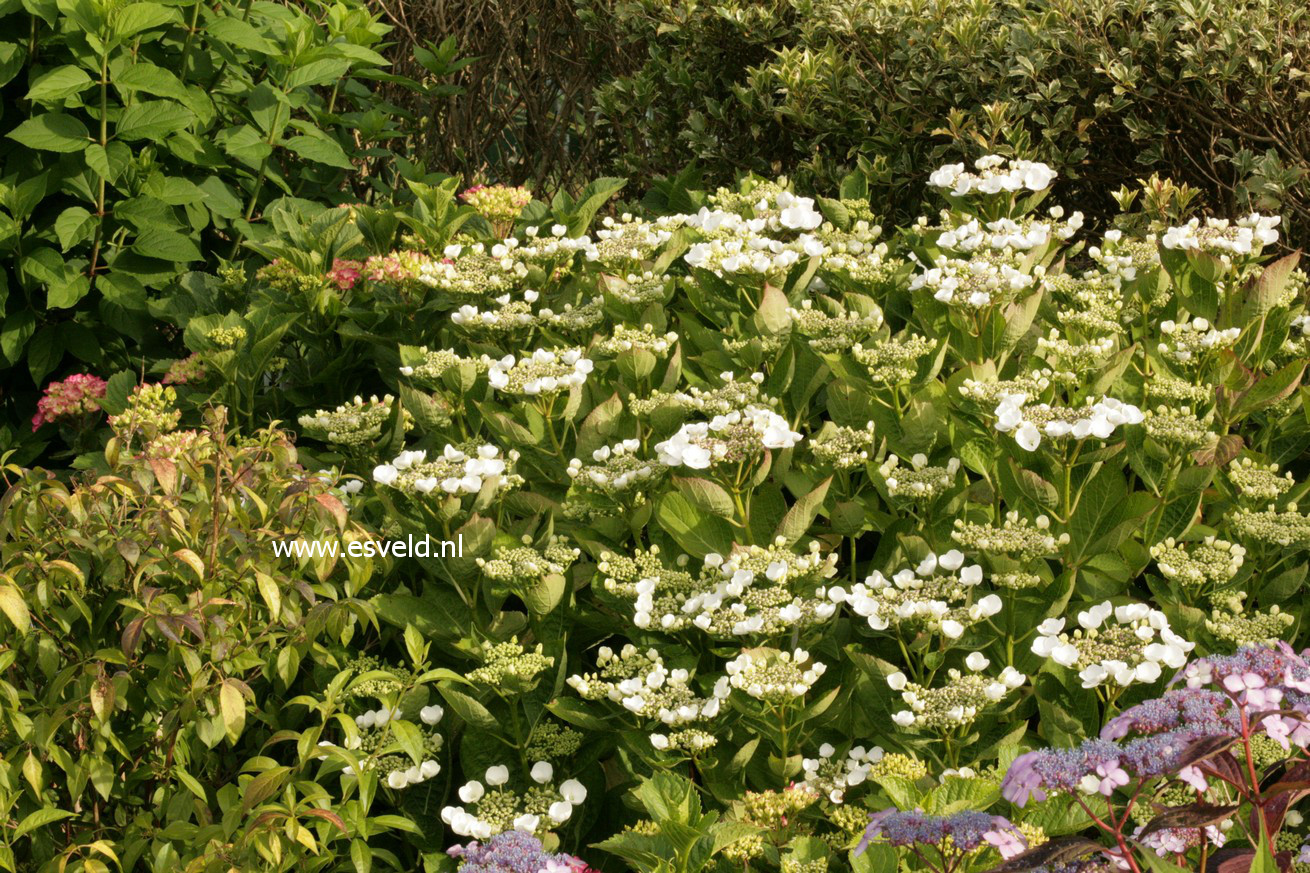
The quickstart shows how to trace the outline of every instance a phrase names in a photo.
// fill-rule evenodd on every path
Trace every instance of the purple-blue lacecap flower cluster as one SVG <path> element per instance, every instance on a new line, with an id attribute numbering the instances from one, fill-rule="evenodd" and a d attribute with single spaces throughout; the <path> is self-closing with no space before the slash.
<path id="1" fill-rule="evenodd" d="M 856 849 L 856 854 L 861 854 L 874 839 L 881 838 L 889 845 L 900 847 L 918 845 L 941 847 L 948 837 L 959 852 L 967 854 L 985 843 L 998 849 L 1004 858 L 1025 850 L 1026 842 L 1015 826 L 1004 817 L 976 811 L 966 811 L 947 816 L 928 815 L 920 810 L 906 811 L 889 809 L 872 815 L 863 837 Z"/>
<path id="2" fill-rule="evenodd" d="M 472 842 L 464 846 L 455 846 L 448 849 L 447 854 L 461 860 L 458 873 L 533 873 L 575 871 L 586 870 L 586 864 L 573 856 L 565 854 L 554 854 L 546 852 L 537 838 L 530 834 L 518 831 L 507 831 L 493 837 L 485 843 Z"/>

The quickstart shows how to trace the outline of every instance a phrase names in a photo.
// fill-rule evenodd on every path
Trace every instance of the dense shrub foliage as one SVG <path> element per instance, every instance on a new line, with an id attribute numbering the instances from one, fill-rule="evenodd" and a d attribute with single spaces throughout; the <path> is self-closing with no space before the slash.
<path id="1" fill-rule="evenodd" d="M 1100 2 L 897 0 L 725 0 L 588 0 L 543 10 L 534 2 L 492 4 L 384 4 L 412 43 L 456 33 L 478 58 L 460 79 L 479 99 L 423 102 L 441 130 L 463 135 L 426 140 L 435 164 L 451 171 L 520 183 L 543 171 L 574 179 L 609 172 L 641 179 L 674 175 L 694 159 L 714 184 L 731 183 L 742 171 L 787 175 L 825 191 L 850 170 L 867 161 L 877 206 L 901 221 L 913 217 L 927 173 L 944 161 L 967 159 L 981 148 L 1061 166 L 1067 195 L 1095 220 L 1114 212 L 1107 192 L 1155 173 L 1202 188 L 1213 212 L 1282 211 L 1300 232 L 1310 226 L 1310 138 L 1304 120 L 1310 100 L 1310 16 L 1297 0 L 1107 0 Z"/>
<path id="2" fill-rule="evenodd" d="M 328 205 L 389 194 L 413 168 L 391 158 L 400 135 L 398 112 L 374 96 L 378 79 L 430 96 L 449 90 L 389 75 L 382 40 L 390 28 L 357 4 L 339 3 L 303 7 L 272 3 L 133 3 L 92 0 L 0 4 L 4 155 L 0 174 L 0 368 L 7 386 L 0 440 L 13 445 L 22 431 L 18 413 L 34 401 L 23 382 L 38 383 L 76 360 L 95 367 L 141 367 L 142 355 L 165 356 L 172 343 L 151 314 L 153 298 L 181 273 L 241 252 L 241 243 L 270 233 L 262 220 L 268 204 L 288 197 Z M 427 79 L 456 66 L 452 43 L 425 56 Z"/>
<path id="3" fill-rule="evenodd" d="M 275 205 L 253 250 L 264 265 L 184 274 L 153 307 L 190 352 L 135 372 L 99 370 L 48 383 L 31 426 L 67 446 L 79 474 L 5 468 L 0 577 L 0 866 L 11 869 L 612 871 L 1077 871 L 1282 870 L 1303 863 L 1310 665 L 1298 654 L 1310 519 L 1297 508 L 1307 487 L 1307 280 L 1276 216 L 1170 220 L 1190 192 L 1154 181 L 1107 230 L 1087 231 L 1081 211 L 1048 199 L 1057 174 L 1044 164 L 992 156 L 933 170 L 925 216 L 893 231 L 871 211 L 867 178 L 853 173 L 829 199 L 755 176 L 708 194 L 673 180 L 650 194 L 651 214 L 605 213 L 624 181 L 610 178 L 542 202 L 523 189 L 414 183 L 405 207 Z"/>

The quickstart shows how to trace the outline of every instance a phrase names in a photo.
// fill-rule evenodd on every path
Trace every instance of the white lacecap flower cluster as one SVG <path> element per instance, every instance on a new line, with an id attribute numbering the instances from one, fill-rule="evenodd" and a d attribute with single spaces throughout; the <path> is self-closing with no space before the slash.
<path id="1" fill-rule="evenodd" d="M 1214 349 L 1230 347 L 1241 337 L 1241 328 L 1235 327 L 1221 330 L 1214 328 L 1206 318 L 1196 317 L 1191 321 L 1175 322 L 1171 320 L 1162 321 L 1159 325 L 1159 330 L 1170 340 L 1159 342 L 1158 351 L 1182 363 L 1191 362 L 1196 354 Z"/>
<path id="2" fill-rule="evenodd" d="M 422 761 L 405 768 L 392 769 L 386 776 L 386 785 L 395 790 L 401 790 L 409 786 L 419 784 L 438 775 L 441 771 L 441 764 L 435 758 L 426 758 Z M 355 717 L 355 724 L 362 732 L 383 728 L 391 721 L 402 717 L 402 712 L 383 706 L 375 710 L 369 710 Z M 420 719 L 428 727 L 435 727 L 444 717 L 444 708 L 435 704 L 422 707 L 419 713 Z M 358 750 L 362 744 L 361 736 L 355 735 L 347 738 L 343 748 L 351 750 Z M 345 775 L 354 775 L 354 768 L 347 766 L 344 770 Z M 327 741 L 321 741 L 318 746 L 324 747 L 336 745 Z M 432 736 L 432 740 L 437 741 L 436 749 L 440 747 L 440 737 Z"/>
<path id="3" fill-rule="evenodd" d="M 877 746 L 867 750 L 864 746 L 855 746 L 842 758 L 835 758 L 836 750 L 832 744 L 825 743 L 820 746 L 817 758 L 804 758 L 802 762 L 804 778 L 798 785 L 800 789 L 826 796 L 833 804 L 844 803 L 846 791 L 865 782 L 873 766 L 884 758 L 884 750 Z"/>
<path id="4" fill-rule="evenodd" d="M 1052 438 L 1072 437 L 1081 441 L 1091 436 L 1107 440 L 1119 426 L 1142 423 L 1144 414 L 1137 406 L 1106 397 L 1077 410 L 1054 408 L 1047 404 L 1027 407 L 1028 395 L 1020 393 L 1003 395 L 995 410 L 997 430 L 1004 433 L 1012 433 L 1018 445 L 1028 451 L 1035 451 L 1040 445 L 1043 435 Z"/>
<path id="5" fill-rule="evenodd" d="M 1077 613 L 1078 629 L 1065 633 L 1066 618 L 1047 619 L 1038 626 L 1038 636 L 1032 644 L 1033 652 L 1064 667 L 1077 669 L 1084 688 L 1092 688 L 1111 682 L 1120 686 L 1153 682 L 1160 678 L 1164 668 L 1180 669 L 1195 645 L 1173 632 L 1165 614 L 1142 603 L 1127 604 L 1116 607 L 1108 600 Z"/>
<path id="6" fill-rule="evenodd" d="M 529 833 L 538 833 L 547 822 L 554 827 L 570 820 L 575 808 L 586 801 L 587 789 L 577 779 L 568 779 L 558 785 L 552 796 L 559 797 L 539 812 L 525 811 L 506 822 L 494 822 L 481 817 L 461 806 L 447 806 L 442 809 L 441 818 L 456 834 L 480 840 L 486 840 L 505 830 L 512 829 Z M 458 795 L 463 804 L 476 806 L 510 781 L 510 771 L 506 765 L 495 765 L 486 769 L 483 781 L 471 780 L 459 788 Z M 530 778 L 537 787 L 528 789 L 528 794 L 540 800 L 554 776 L 554 767 L 548 761 L 538 761 L 531 767 Z"/>
<path id="7" fill-rule="evenodd" d="M 605 446 L 592 452 L 592 459 L 596 466 L 585 467 L 581 459 L 575 458 L 571 460 L 567 472 L 571 480 L 582 476 L 592 485 L 610 492 L 626 490 L 630 485 L 646 481 L 658 471 L 654 463 L 639 464 L 617 471 L 608 471 L 602 467 L 609 461 L 624 458 L 634 458 L 640 447 L 640 440 L 630 438 L 612 446 Z"/>
<path id="8" fill-rule="evenodd" d="M 471 304 L 464 304 L 451 314 L 451 320 L 455 325 L 471 327 L 478 326 L 488 327 L 511 326 L 525 327 L 534 323 L 535 318 L 531 312 L 524 308 L 509 308 L 513 302 L 511 295 L 507 294 L 496 298 L 494 302 L 500 307 L 496 309 L 481 309 Z M 539 292 L 532 290 L 526 290 L 523 295 L 523 302 L 529 305 L 539 300 Z"/>
<path id="9" fill-rule="evenodd" d="M 810 653 L 798 648 L 793 651 L 765 651 L 745 652 L 725 664 L 728 679 L 732 687 L 742 691 L 752 698 L 774 704 L 789 702 L 804 696 L 826 671 L 826 665 L 820 662 L 810 662 Z"/>
<path id="10" fill-rule="evenodd" d="M 1045 245 L 1054 238 L 1065 239 L 1071 236 L 1082 225 L 1082 214 L 1075 212 L 1069 222 L 1054 225 L 1041 221 L 1029 221 L 1019 222 L 1007 217 L 984 223 L 975 218 L 946 230 L 937 238 L 939 247 L 966 252 L 984 248 L 1026 251 Z"/>
<path id="11" fill-rule="evenodd" d="M 1008 299 L 1030 287 L 1044 271 L 1038 266 L 1032 275 L 1009 263 L 995 263 L 979 258 L 967 260 L 939 256 L 929 268 L 914 276 L 910 283 L 910 290 L 929 289 L 936 300 L 945 304 L 958 304 L 977 309 Z"/>
<path id="12" fill-rule="evenodd" d="M 719 677 L 709 698 L 697 698 L 691 687 L 693 675 L 689 670 L 681 668 L 668 669 L 657 649 L 649 649 L 643 655 L 630 643 L 617 654 L 607 646 L 598 650 L 597 662 L 600 674 L 570 676 L 566 683 L 586 699 L 607 699 L 620 705 L 633 715 L 658 719 L 665 726 L 676 727 L 718 716 L 722 702 L 729 696 L 731 688 L 727 677 Z"/>
<path id="13" fill-rule="evenodd" d="M 577 349 L 554 350 L 550 349 L 539 349 L 526 356 L 518 358 L 511 354 L 496 360 L 488 359 L 488 380 L 493 388 L 504 392 L 530 395 L 547 394 L 582 386 L 595 364 L 583 355 L 582 351 Z"/>
<path id="14" fill-rule="evenodd" d="M 776 412 L 761 406 L 751 406 L 741 411 L 736 410 L 716 416 L 708 422 L 697 422 L 685 424 L 671 437 L 655 446 L 660 461 L 668 466 L 683 466 L 694 469 L 705 469 L 718 461 L 737 459 L 744 453 L 756 448 L 777 449 L 792 448 L 802 439 L 802 435 L 792 430 L 788 421 Z M 738 442 L 736 437 L 746 426 L 754 433 L 757 444 L 753 446 Z"/>
<path id="15" fill-rule="evenodd" d="M 1195 217 L 1184 225 L 1169 228 L 1160 239 L 1163 248 L 1179 250 L 1209 250 L 1229 255 L 1234 254 L 1240 255 L 1257 254 L 1266 246 L 1277 242 L 1279 235 L 1277 228 L 1281 221 L 1280 216 L 1267 216 L 1253 213 L 1234 222 L 1225 219 L 1207 218 L 1204 223 Z"/>
<path id="16" fill-rule="evenodd" d="M 765 630 L 765 616 L 757 611 L 752 614 L 748 604 L 739 599 L 756 583 L 756 572 L 740 565 L 731 555 L 727 559 L 716 553 L 711 553 L 704 558 L 705 576 L 719 576 L 712 589 L 701 591 L 687 598 L 680 609 L 684 615 L 695 615 L 691 623 L 705 631 L 711 628 L 714 612 L 730 602 L 729 609 L 739 617 L 730 630 L 735 635 L 748 635 Z M 830 577 L 836 573 L 837 554 L 833 553 L 826 558 L 819 553 L 818 543 L 814 542 L 810 551 L 802 555 L 787 555 L 785 560 L 772 561 L 763 572 L 770 583 L 784 584 L 789 576 L 804 576 L 817 570 Z M 798 597 L 777 610 L 776 621 L 784 625 L 796 624 L 812 612 L 816 620 L 826 620 L 835 613 L 836 604 L 822 601 L 808 603 Z M 650 580 L 644 580 L 636 585 L 638 598 L 635 604 L 634 624 L 641 628 L 650 625 L 656 585 Z M 662 623 L 673 624 L 666 616 Z M 818 596 L 823 597 L 823 589 L 819 589 Z"/>
<path id="17" fill-rule="evenodd" d="M 959 458 L 950 458 L 944 466 L 929 466 L 927 455 L 920 453 L 911 456 L 909 469 L 901 466 L 899 456 L 892 454 L 878 467 L 891 496 L 906 496 L 912 498 L 930 499 L 950 487 L 961 465 Z"/>
<path id="18" fill-rule="evenodd" d="M 448 444 L 439 459 L 440 467 L 444 472 L 458 472 L 462 475 L 432 476 L 416 476 L 408 484 L 417 492 L 427 494 L 438 490 L 450 494 L 477 494 L 483 489 L 486 480 L 501 476 L 506 470 L 506 461 L 501 457 L 499 448 L 489 444 L 480 446 L 474 455 L 470 455 Z M 409 479 L 403 475 L 410 470 L 421 471 L 427 462 L 427 450 L 401 451 L 392 462 L 375 466 L 373 473 L 374 481 L 382 485 L 400 487 L 400 483 Z"/>
<path id="19" fill-rule="evenodd" d="M 975 163 L 976 174 L 966 171 L 964 163 L 944 165 L 929 175 L 929 186 L 946 190 L 950 195 L 961 197 L 974 193 L 993 194 L 1026 190 L 1035 192 L 1045 190 L 1058 175 L 1053 169 L 1044 163 L 1004 158 L 998 155 L 989 155 L 978 159 Z"/>
<path id="20" fill-rule="evenodd" d="M 1008 665 L 996 677 L 987 677 L 982 673 L 991 663 L 981 652 L 973 652 L 966 658 L 967 674 L 955 669 L 948 670 L 948 684 L 939 688 L 928 688 L 911 682 L 904 673 L 897 671 L 887 677 L 888 686 L 901 694 L 902 700 L 910 708 L 899 711 L 892 716 L 892 722 L 901 727 L 951 728 L 974 721 L 983 707 L 1002 701 L 1009 693 L 1022 687 L 1027 680 L 1026 676 Z"/>
<path id="21" fill-rule="evenodd" d="M 930 554 L 914 568 L 904 568 L 888 579 L 878 570 L 847 591 L 841 586 L 829 587 L 828 596 L 836 603 L 847 603 L 857 615 L 865 617 L 873 630 L 885 630 L 893 624 L 914 623 L 936 630 L 949 639 L 959 639 L 970 624 L 985 620 L 1000 612 L 1003 603 L 997 595 L 990 594 L 971 604 L 972 590 L 983 581 L 983 571 L 980 565 L 965 565 L 964 554 L 956 549 L 940 555 Z"/>

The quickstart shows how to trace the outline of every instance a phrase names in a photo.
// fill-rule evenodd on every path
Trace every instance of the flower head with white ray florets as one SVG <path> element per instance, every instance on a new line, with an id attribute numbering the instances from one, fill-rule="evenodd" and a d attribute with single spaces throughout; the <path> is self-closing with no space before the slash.
<path id="1" fill-rule="evenodd" d="M 605 574 L 604 590 L 633 602 L 633 623 L 638 627 L 674 632 L 694 628 L 716 637 L 768 637 L 820 624 L 833 616 L 837 606 L 827 598 L 826 582 L 836 574 L 837 554 L 822 555 L 817 541 L 805 552 L 797 555 L 783 539 L 768 546 L 736 546 L 729 555 L 707 554 L 698 575 L 662 565 L 657 545 L 630 558 L 605 552 L 598 569 Z"/>
<path id="2" fill-rule="evenodd" d="M 889 687 L 899 693 L 907 708 L 894 714 L 891 719 L 899 727 L 931 731 L 948 732 L 973 723 L 984 709 L 997 703 L 1026 683 L 1027 677 L 1009 665 L 993 678 L 983 673 L 990 663 L 980 652 L 973 652 L 966 659 L 967 673 L 954 668 L 947 671 L 948 681 L 944 686 L 930 688 L 910 681 L 900 670 L 886 677 Z"/>
<path id="3" fill-rule="evenodd" d="M 442 809 L 441 818 L 456 834 L 483 840 L 508 831 L 520 831 L 540 837 L 568 821 L 576 808 L 586 800 L 588 790 L 576 779 L 567 779 L 558 784 L 554 783 L 554 767 L 548 761 L 533 763 L 527 780 L 512 780 L 510 768 L 504 764 L 488 767 L 482 780 L 470 780 L 457 790 L 461 806 L 450 805 Z M 510 783 L 522 782 L 525 787 L 517 788 Z"/>
<path id="4" fill-rule="evenodd" d="M 873 630 L 885 630 L 891 627 L 938 633 L 949 639 L 959 639 L 968 628 L 1000 612 L 1003 604 L 997 595 L 989 594 L 974 602 L 974 591 L 983 579 L 983 568 L 975 564 L 966 565 L 964 555 L 956 549 L 940 555 L 930 554 L 915 567 L 902 569 L 889 578 L 876 571 L 848 591 L 839 585 L 828 588 L 828 595 L 833 602 L 847 604 L 855 614 L 865 618 Z"/>
<path id="5" fill-rule="evenodd" d="M 411 494 L 447 494 L 454 495 L 477 494 L 489 487 L 499 492 L 522 486 L 524 480 L 512 471 L 512 464 L 519 458 L 516 450 L 503 457 L 499 448 L 489 444 L 469 444 L 458 447 L 448 444 L 437 457 L 429 459 L 426 450 L 403 451 L 389 463 L 380 464 L 373 470 L 373 479 L 378 484 Z"/>
<path id="6" fill-rule="evenodd" d="M 1090 397 L 1084 407 L 1064 407 L 1047 404 L 1028 405 L 1028 395 L 1020 393 L 1002 396 L 994 411 L 996 419 L 995 428 L 1002 433 L 1013 433 L 1016 442 L 1027 451 L 1036 451 L 1044 437 L 1054 439 L 1072 438 L 1078 440 L 1094 437 L 1104 440 L 1109 439 L 1118 427 L 1139 424 L 1145 419 L 1139 407 L 1106 397 L 1094 402 Z"/>
<path id="7" fill-rule="evenodd" d="M 1077 671 L 1084 688 L 1093 688 L 1103 684 L 1125 686 L 1136 683 L 1151 683 L 1160 678 L 1164 670 L 1182 668 L 1195 645 L 1173 632 L 1165 615 L 1145 604 L 1137 603 L 1114 606 L 1109 600 L 1080 611 L 1077 617 L 1078 628 L 1065 632 L 1066 620 L 1062 618 L 1047 619 L 1038 626 L 1038 636 L 1032 644 L 1033 652 L 1060 665 Z"/>
<path id="8" fill-rule="evenodd" d="M 720 463 L 733 463 L 757 456 L 767 449 L 792 448 L 802 439 L 802 435 L 792 430 L 789 421 L 766 407 L 751 406 L 743 410 L 717 415 L 709 421 L 685 424 L 670 438 L 654 445 L 660 461 L 670 467 L 683 466 L 693 469 L 705 469 Z"/>

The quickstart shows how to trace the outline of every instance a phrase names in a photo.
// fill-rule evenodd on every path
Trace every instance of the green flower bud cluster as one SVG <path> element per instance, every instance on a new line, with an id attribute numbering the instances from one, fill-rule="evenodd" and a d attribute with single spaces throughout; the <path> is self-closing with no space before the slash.
<path id="1" fill-rule="evenodd" d="M 475 359 L 464 359 L 452 350 L 430 350 L 425 346 L 418 349 L 424 360 L 418 366 L 401 366 L 400 373 L 421 383 L 436 383 L 448 371 L 461 366 L 472 366 L 475 372 L 485 371 L 486 363 Z"/>
<path id="2" fill-rule="evenodd" d="M 188 461 L 194 463 L 202 462 L 212 454 L 215 447 L 208 433 L 189 429 L 162 434 L 150 440 L 144 447 L 142 456 L 149 460 L 170 460 L 176 462 Z"/>
<path id="3" fill-rule="evenodd" d="M 667 468 L 662 465 L 639 456 L 640 442 L 634 439 L 603 447 L 592 452 L 593 464 L 584 464 L 581 459 L 572 459 L 567 470 L 571 483 L 563 507 L 564 516 L 574 519 L 586 519 L 598 516 L 613 516 L 621 510 L 627 511 L 646 502 L 644 490 L 661 477 Z"/>
<path id="4" fill-rule="evenodd" d="M 815 858 L 810 860 L 802 861 L 791 855 L 783 855 L 781 865 L 781 873 L 828 873 L 828 859 L 824 857 Z"/>
<path id="5" fill-rule="evenodd" d="M 1296 503 L 1291 503 L 1282 513 L 1272 506 L 1263 511 L 1240 509 L 1231 515 L 1228 519 L 1234 531 L 1245 540 L 1252 540 L 1266 545 L 1300 549 L 1310 545 L 1310 517 L 1298 513 Z"/>
<path id="6" fill-rule="evenodd" d="M 1171 449 L 1183 452 L 1192 451 L 1212 443 L 1216 435 L 1209 429 L 1214 416 L 1208 412 L 1203 418 L 1197 416 L 1188 405 L 1179 407 L 1161 405 L 1154 410 L 1145 409 L 1143 424 L 1148 435 L 1157 442 Z"/>
<path id="7" fill-rule="evenodd" d="M 824 310 L 815 308 L 811 299 L 802 300 L 801 308 L 788 308 L 787 312 L 796 330 L 809 340 L 809 344 L 815 351 L 823 353 L 839 353 L 868 338 L 884 324 L 883 311 L 875 305 L 867 315 L 854 311 L 839 311 L 833 315 Z"/>
<path id="8" fill-rule="evenodd" d="M 1246 550 L 1243 546 L 1208 535 L 1202 542 L 1179 543 L 1172 537 L 1151 547 L 1150 552 L 1162 576 L 1183 585 L 1194 587 L 1208 586 L 1217 587 L 1225 584 L 1234 578 L 1244 562 Z"/>
<path id="9" fill-rule="evenodd" d="M 1283 638 L 1290 626 L 1295 623 L 1294 617 L 1274 605 L 1265 611 L 1245 611 L 1244 602 L 1247 596 L 1244 592 L 1220 593 L 1212 597 L 1213 611 L 1205 623 L 1207 631 L 1218 638 L 1232 643 L 1235 648 L 1250 645 L 1271 645 Z"/>
<path id="10" fill-rule="evenodd" d="M 1010 511 L 999 527 L 987 524 L 969 523 L 957 518 L 951 535 L 953 540 L 966 550 L 994 556 L 1003 556 L 1027 564 L 1037 558 L 1055 554 L 1061 546 L 1066 545 L 1071 538 L 1066 532 L 1058 537 L 1049 532 L 1050 520 L 1046 515 L 1039 515 L 1034 522 L 1021 517 L 1017 511 Z"/>
<path id="11" fill-rule="evenodd" d="M 926 455 L 920 453 L 912 456 L 909 467 L 901 466 L 899 456 L 890 454 L 878 470 L 883 477 L 889 494 L 894 497 L 903 497 L 914 501 L 929 502 L 951 488 L 960 469 L 959 458 L 950 458 L 944 466 L 929 465 Z"/>
<path id="12" fill-rule="evenodd" d="M 460 198 L 490 222 L 497 223 L 513 222 L 533 198 L 530 191 L 526 187 L 496 184 L 494 185 L 476 185 L 462 192 Z"/>
<path id="13" fill-rule="evenodd" d="M 576 335 L 592 330 L 605 319 L 603 296 L 597 296 L 579 304 L 565 303 L 560 310 L 544 307 L 538 310 L 536 317 L 536 323 L 570 335 Z"/>
<path id="14" fill-rule="evenodd" d="M 852 470 L 862 468 L 867 463 L 876 443 L 874 424 L 871 420 L 864 429 L 842 426 L 826 427 L 810 441 L 809 446 L 812 454 L 818 462 L 826 467 L 837 470 Z"/>
<path id="15" fill-rule="evenodd" d="M 779 177 L 776 181 L 749 179 L 743 183 L 739 191 L 721 186 L 713 193 L 708 195 L 707 199 L 711 207 L 720 211 L 734 213 L 745 218 L 767 217 L 771 210 L 776 214 L 776 200 L 778 195 L 788 190 L 789 183 L 786 177 Z"/>
<path id="16" fill-rule="evenodd" d="M 505 583 L 515 590 L 525 590 L 534 585 L 547 575 L 563 575 L 581 555 L 580 549 L 570 547 L 568 537 L 552 535 L 544 548 L 539 550 L 531 546 L 531 537 L 523 536 L 522 545 L 509 548 L 501 546 L 493 549 L 490 560 L 479 557 L 476 562 L 485 577 L 493 581 Z"/>
<path id="17" fill-rule="evenodd" d="M 1250 737 L 1251 757 L 1258 772 L 1286 760 L 1288 752 L 1273 738 L 1264 733 L 1256 733 Z M 1246 768 L 1247 756 L 1243 744 L 1239 743 L 1232 748 L 1232 753 L 1241 767 Z"/>
<path id="18" fill-rule="evenodd" d="M 1089 272 L 1080 277 L 1070 274 L 1046 275 L 1043 285 L 1050 296 L 1060 302 L 1054 314 L 1064 329 L 1090 336 L 1115 336 L 1122 332 L 1123 301 L 1120 296 L 1118 279 L 1101 272 Z"/>
<path id="19" fill-rule="evenodd" d="M 657 336 L 651 324 L 644 324 L 640 329 L 624 325 L 617 325 L 611 335 L 601 340 L 593 347 L 595 351 L 607 355 L 615 355 L 636 350 L 646 351 L 660 358 L 666 357 L 678 339 L 678 334 L 672 331 Z"/>
<path id="20" fill-rule="evenodd" d="M 912 756 L 900 753 L 890 753 L 885 755 L 870 768 L 869 778 L 875 781 L 888 778 L 902 779 L 912 783 L 920 780 L 927 776 L 928 772 L 927 764 Z"/>
<path id="21" fill-rule="evenodd" d="M 221 327 L 210 330 L 206 336 L 208 341 L 220 349 L 232 349 L 244 342 L 247 337 L 247 332 L 242 326 L 227 328 Z"/>
<path id="22" fill-rule="evenodd" d="M 180 421 L 181 413 L 176 407 L 177 395 L 175 388 L 156 383 L 138 385 L 128 398 L 126 409 L 121 414 L 109 417 L 108 423 L 120 440 L 128 441 L 134 436 L 143 437 L 147 442 L 175 429 Z"/>
<path id="23" fill-rule="evenodd" d="M 1194 408 L 1213 399 L 1215 389 L 1208 385 L 1197 385 L 1188 381 L 1160 374 L 1156 374 L 1145 383 L 1148 396 L 1152 402 L 1162 402 L 1168 405 L 1186 404 Z"/>
<path id="24" fill-rule="evenodd" d="M 800 784 L 792 784 L 784 789 L 759 792 L 747 791 L 739 807 L 739 818 L 770 832 L 780 831 L 794 824 L 801 812 L 813 805 L 820 799 L 818 794 Z"/>
<path id="25" fill-rule="evenodd" d="M 827 666 L 821 662 L 812 661 L 809 653 L 799 648 L 791 652 L 768 649 L 759 649 L 743 653 L 724 665 L 730 685 L 751 697 L 773 706 L 796 704 L 826 672 Z"/>
<path id="26" fill-rule="evenodd" d="M 306 435 L 326 443 L 351 449 L 374 444 L 381 438 L 382 430 L 393 410 L 394 398 L 389 394 L 381 398 L 374 395 L 366 400 L 358 395 L 351 402 L 340 405 L 334 410 L 320 409 L 299 418 L 299 423 Z M 407 411 L 402 411 L 401 421 L 403 430 L 407 432 L 413 429 L 413 418 Z"/>
<path id="27" fill-rule="evenodd" d="M 668 285 L 672 277 L 667 274 L 658 275 L 650 271 L 639 273 L 630 273 L 623 277 L 623 283 L 612 280 L 605 284 L 605 292 L 621 303 L 631 306 L 643 308 L 651 304 L 659 304 L 664 302 L 668 296 Z"/>
<path id="28" fill-rule="evenodd" d="M 777 406 L 777 400 L 762 395 L 760 387 L 765 378 L 763 373 L 753 373 L 744 379 L 738 379 L 732 371 L 719 374 L 724 384 L 716 388 L 706 390 L 693 386 L 684 392 L 677 392 L 671 395 L 676 402 L 685 408 L 699 412 L 708 417 L 740 411 L 754 405 Z"/>
<path id="29" fill-rule="evenodd" d="M 256 279 L 272 290 L 293 298 L 314 296 L 328 284 L 323 276 L 305 273 L 288 261 L 278 258 L 256 271 Z M 235 271 L 223 277 L 237 283 L 237 276 Z M 240 284 L 244 284 L 244 274 L 240 274 Z"/>
<path id="30" fill-rule="evenodd" d="M 355 676 L 362 676 L 369 673 L 384 673 L 386 676 L 375 676 L 360 682 L 351 683 L 345 695 L 351 698 L 362 698 L 379 699 L 386 695 L 398 693 L 414 680 L 416 674 L 412 670 L 393 664 L 385 662 L 374 656 L 362 655 L 345 664 L 345 669 L 351 670 Z"/>
<path id="31" fill-rule="evenodd" d="M 820 235 L 826 244 L 829 253 L 824 256 L 820 272 L 833 276 L 839 276 L 845 281 L 865 288 L 876 289 L 890 285 L 906 270 L 908 262 L 903 259 L 888 257 L 887 243 L 879 243 L 875 245 L 861 244 L 857 253 L 854 249 L 860 240 L 849 241 L 832 239 L 825 233 Z M 875 237 L 881 229 L 876 226 L 870 228 L 871 237 Z"/>
<path id="32" fill-rule="evenodd" d="M 525 754 L 531 760 L 541 760 L 558 761 L 570 758 L 581 748 L 584 738 L 582 733 L 570 727 L 562 725 L 552 720 L 543 719 L 534 726 L 525 746 Z"/>
<path id="33" fill-rule="evenodd" d="M 1052 365 L 1055 380 L 1067 384 L 1075 384 L 1082 374 L 1103 368 L 1106 360 L 1114 353 L 1117 343 L 1114 337 L 1106 336 L 1083 343 L 1073 342 L 1062 337 L 1058 329 L 1052 328 L 1047 336 L 1038 338 L 1036 352 Z"/>
<path id="34" fill-rule="evenodd" d="M 928 338 L 915 335 L 908 335 L 901 338 L 891 338 L 874 342 L 868 345 L 858 343 L 851 347 L 855 360 L 866 368 L 872 381 L 882 385 L 901 385 L 911 380 L 919 368 L 920 360 L 933 351 L 935 344 Z"/>
<path id="35" fill-rule="evenodd" d="M 531 687 L 540 674 L 555 664 L 555 659 L 542 653 L 543 646 L 539 644 L 531 651 L 524 648 L 514 636 L 510 641 L 498 643 L 484 642 L 481 647 L 482 666 L 466 674 L 466 679 L 472 683 L 497 688 L 503 686 L 513 689 L 526 689 Z"/>
<path id="36" fill-rule="evenodd" d="M 728 679 L 720 677 L 710 698 L 700 698 L 691 686 L 695 676 L 689 669 L 668 668 L 659 652 L 652 648 L 643 652 L 628 643 L 618 654 L 608 647 L 598 649 L 596 672 L 571 675 L 566 683 L 586 700 L 607 700 L 621 705 L 624 710 L 642 719 L 654 719 L 669 727 L 679 727 L 719 716 L 721 703 L 730 693 Z M 658 749 L 662 744 L 653 740 Z"/>
<path id="37" fill-rule="evenodd" d="M 718 739 L 712 733 L 696 728 L 687 728 L 666 734 L 654 733 L 650 735 L 651 744 L 658 750 L 679 752 L 689 757 L 694 758 L 717 745 Z"/>
<path id="38" fill-rule="evenodd" d="M 1279 464 L 1261 464 L 1248 457 L 1243 457 L 1226 468 L 1228 478 L 1239 490 L 1243 499 L 1253 502 L 1265 503 L 1277 500 L 1296 484 L 1290 471 L 1279 475 Z"/>

